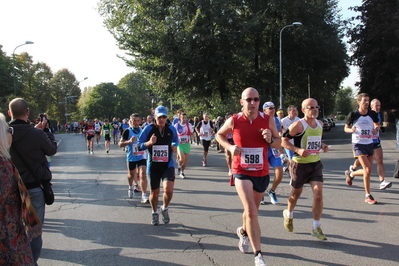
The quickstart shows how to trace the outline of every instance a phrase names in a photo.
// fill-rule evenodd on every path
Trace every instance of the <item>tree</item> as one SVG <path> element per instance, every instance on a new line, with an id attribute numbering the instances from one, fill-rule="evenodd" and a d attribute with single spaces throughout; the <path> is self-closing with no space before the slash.
<path id="1" fill-rule="evenodd" d="M 148 81 L 144 75 L 139 73 L 129 73 L 119 81 L 118 86 L 119 88 L 127 93 L 127 97 L 128 101 L 125 110 L 120 111 L 126 115 L 123 117 L 126 117 L 133 113 L 137 113 L 141 115 L 141 116 L 145 116 L 151 113 L 150 109 L 155 107 L 154 103 L 156 104 L 155 100 L 155 96 L 150 85 Z"/>
<path id="2" fill-rule="evenodd" d="M 343 115 L 347 115 L 351 112 L 353 111 L 352 103 L 354 98 L 352 92 L 352 88 L 348 86 L 349 87 L 343 88 L 341 88 L 337 93 L 335 99 L 335 106 L 334 113 Z"/>
<path id="3" fill-rule="evenodd" d="M 80 109 L 80 113 L 83 117 L 92 119 L 98 117 L 96 118 L 110 119 L 115 116 L 116 117 L 123 117 L 127 114 L 122 113 L 119 106 L 123 98 L 128 103 L 129 99 L 126 92 L 122 90 L 112 83 L 102 83 L 93 87 L 88 96 L 87 100 L 83 105 L 83 102 L 79 102 Z"/>
<path id="4" fill-rule="evenodd" d="M 399 102 L 399 97 L 398 93 L 399 87 L 399 74 L 398 70 L 399 54 L 399 2 L 396 0 L 382 0 L 378 1 L 364 0 L 362 6 L 352 8 L 362 14 L 352 19 L 352 24 L 358 19 L 358 25 L 349 24 L 349 29 L 347 35 L 350 39 L 349 41 L 353 54 L 352 58 L 353 64 L 359 66 L 361 79 L 358 84 L 361 92 L 369 93 L 371 98 L 378 98 L 383 104 L 385 108 L 394 108 L 398 106 Z"/>
<path id="5" fill-rule="evenodd" d="M 52 104 L 49 113 L 59 121 L 65 121 L 67 115 L 77 110 L 77 98 L 79 98 L 81 93 L 80 88 L 76 85 L 78 85 L 74 74 L 67 69 L 61 69 L 54 74 L 54 76 L 50 82 L 50 86 L 51 92 L 49 99 Z M 75 96 L 77 97 L 70 97 Z"/>
<path id="6" fill-rule="evenodd" d="M 9 100 L 8 96 L 13 93 L 13 80 L 11 75 L 12 69 L 12 62 L 10 58 L 6 56 L 5 52 L 2 51 L 2 47 L 0 44 L 0 89 L 1 87 L 0 94 L 0 112 L 4 112 L 8 109 L 7 105 L 9 101 Z"/>
<path id="7" fill-rule="evenodd" d="M 164 85 L 157 88 L 159 94 L 193 106 L 199 99 L 208 111 L 214 108 L 214 99 L 226 104 L 231 101 L 238 101 L 242 90 L 246 87 L 252 86 L 258 89 L 265 100 L 275 100 L 278 96 L 278 62 L 279 32 L 282 27 L 295 21 L 302 21 L 306 27 L 295 29 L 295 34 L 285 38 L 284 52 L 285 82 L 285 104 L 299 100 L 298 95 L 307 95 L 307 79 L 309 75 L 319 95 L 327 100 L 337 91 L 343 78 L 347 76 L 346 55 L 345 47 L 340 39 L 340 21 L 334 18 L 336 11 L 336 0 L 312 1 L 284 0 L 280 1 L 265 1 L 251 0 L 243 2 L 234 0 L 216 1 L 203 0 L 179 1 L 126 0 L 122 1 L 102 0 L 99 6 L 100 13 L 104 18 L 104 23 L 115 38 L 122 49 L 127 50 L 133 59 L 123 58 L 130 65 L 150 76 L 153 82 Z"/>

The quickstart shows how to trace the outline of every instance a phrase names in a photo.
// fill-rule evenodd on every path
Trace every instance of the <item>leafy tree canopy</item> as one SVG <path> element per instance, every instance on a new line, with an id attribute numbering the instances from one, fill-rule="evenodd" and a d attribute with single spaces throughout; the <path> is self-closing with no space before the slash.
<path id="1" fill-rule="evenodd" d="M 361 80 L 358 84 L 360 91 L 369 93 L 372 98 L 378 98 L 382 103 L 385 108 L 394 108 L 398 106 L 399 102 L 399 73 L 398 69 L 399 55 L 399 1 L 395 0 L 382 0 L 378 1 L 368 0 L 363 0 L 362 6 L 352 8 L 361 14 L 353 18 L 348 25 L 348 29 L 347 35 L 350 39 L 351 48 L 353 52 L 352 60 L 355 65 L 359 66 Z"/>
<path id="2" fill-rule="evenodd" d="M 296 103 L 306 98 L 309 78 L 313 89 L 313 97 L 325 99 L 326 105 L 331 103 L 328 99 L 334 96 L 342 80 L 348 73 L 346 50 L 341 40 L 342 35 L 341 22 L 337 16 L 336 0 L 312 1 L 282 0 L 278 1 L 244 1 L 228 0 L 211 2 L 202 0 L 181 1 L 125 0 L 120 1 L 102 0 L 99 6 L 99 12 L 104 18 L 104 24 L 114 36 L 121 48 L 128 51 L 132 59 L 124 58 L 128 64 L 150 76 L 152 81 L 160 85 L 157 89 L 158 94 L 167 96 L 193 107 L 199 100 L 208 110 L 225 105 L 231 101 L 237 101 L 243 89 L 249 86 L 257 88 L 263 96 L 262 100 L 278 100 L 279 33 L 282 27 L 295 21 L 301 21 L 304 26 L 299 28 L 290 28 L 284 31 L 283 59 L 284 79 L 283 85 L 285 104 Z"/>

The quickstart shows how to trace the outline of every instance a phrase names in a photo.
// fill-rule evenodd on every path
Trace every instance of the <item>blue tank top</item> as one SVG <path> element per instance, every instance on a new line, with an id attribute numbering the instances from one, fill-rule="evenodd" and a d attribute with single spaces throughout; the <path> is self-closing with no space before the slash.
<path id="1" fill-rule="evenodd" d="M 146 151 L 140 151 L 139 148 L 138 139 L 140 135 L 142 131 L 142 128 L 133 128 L 129 127 L 127 130 L 129 131 L 128 141 L 133 136 L 135 136 L 137 139 L 137 140 L 130 144 L 126 146 L 127 152 L 127 161 L 131 162 L 135 162 L 145 159 L 145 155 Z"/>

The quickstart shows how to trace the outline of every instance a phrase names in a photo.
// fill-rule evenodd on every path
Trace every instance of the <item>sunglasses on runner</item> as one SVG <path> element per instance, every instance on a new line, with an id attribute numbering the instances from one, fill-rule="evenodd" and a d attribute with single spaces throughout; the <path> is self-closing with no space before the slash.
<path id="1" fill-rule="evenodd" d="M 258 102 L 260 101 L 260 98 L 258 97 L 253 97 L 255 98 L 250 98 L 242 99 L 248 102 L 249 103 L 253 102 L 251 101 Z"/>
<path id="2" fill-rule="evenodd" d="M 308 107 L 303 107 L 306 109 L 320 109 L 320 106 L 306 106 Z"/>

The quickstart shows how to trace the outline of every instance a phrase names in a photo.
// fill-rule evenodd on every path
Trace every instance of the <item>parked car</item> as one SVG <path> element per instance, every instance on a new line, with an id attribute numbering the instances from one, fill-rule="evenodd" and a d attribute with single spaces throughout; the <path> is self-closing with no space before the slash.
<path id="1" fill-rule="evenodd" d="M 335 123 L 334 118 L 327 118 L 327 119 L 331 124 L 332 127 L 335 127 Z"/>
<path id="2" fill-rule="evenodd" d="M 322 119 L 323 123 L 323 131 L 330 131 L 331 129 L 331 125 L 329 121 L 326 119 L 324 118 Z"/>

